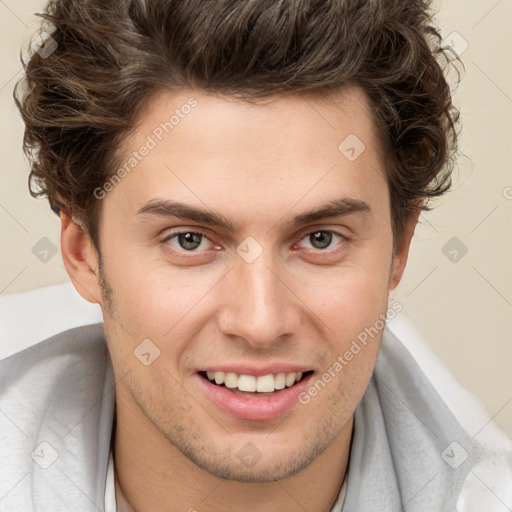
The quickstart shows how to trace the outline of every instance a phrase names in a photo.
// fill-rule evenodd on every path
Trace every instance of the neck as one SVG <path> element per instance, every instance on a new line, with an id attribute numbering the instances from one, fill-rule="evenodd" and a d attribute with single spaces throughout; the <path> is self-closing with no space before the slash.
<path id="1" fill-rule="evenodd" d="M 353 418 L 349 421 L 327 448 L 303 470 L 288 478 L 268 483 L 247 483 L 220 479 L 197 466 L 161 435 L 149 421 L 140 429 L 140 423 L 123 416 L 118 406 L 115 430 L 114 451 L 116 482 L 130 506 L 138 512 L 162 512 L 172 510 L 221 512 L 237 512 L 241 510 L 248 512 L 284 512 L 302 510 L 314 510 L 320 512 L 330 512 L 337 499 L 347 471 L 353 426 Z"/>

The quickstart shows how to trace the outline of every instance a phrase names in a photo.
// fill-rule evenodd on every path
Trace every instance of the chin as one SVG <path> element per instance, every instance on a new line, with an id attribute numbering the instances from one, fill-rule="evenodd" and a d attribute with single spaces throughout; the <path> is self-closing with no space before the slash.
<path id="1" fill-rule="evenodd" d="M 289 478 L 307 467 L 315 457 L 313 453 L 305 460 L 303 454 L 297 454 L 296 457 L 288 458 L 284 463 L 281 456 L 272 455 L 272 460 L 266 460 L 263 454 L 259 460 L 255 459 L 253 461 L 241 460 L 236 455 L 228 462 L 221 462 L 213 460 L 205 461 L 201 461 L 193 460 L 199 467 L 216 477 L 221 479 L 246 483 L 269 483 Z"/>
<path id="2" fill-rule="evenodd" d="M 268 442 L 268 435 L 263 439 L 259 437 L 251 441 L 251 436 L 244 436 L 244 440 L 240 442 L 234 437 L 226 440 L 229 446 L 221 447 L 214 451 L 214 443 L 207 445 L 201 445 L 186 443 L 176 447 L 181 451 L 183 455 L 201 469 L 220 479 L 249 483 L 268 483 L 289 478 L 303 470 L 313 462 L 329 445 L 335 436 L 333 432 L 328 433 L 324 432 L 323 436 L 316 433 L 310 435 L 302 434 L 301 438 L 295 438 L 288 436 L 289 441 L 284 449 L 283 444 L 273 444 Z"/>

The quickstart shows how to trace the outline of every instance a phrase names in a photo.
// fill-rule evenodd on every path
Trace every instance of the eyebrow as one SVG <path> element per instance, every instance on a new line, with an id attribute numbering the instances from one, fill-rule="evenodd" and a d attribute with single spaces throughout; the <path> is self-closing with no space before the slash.
<path id="1" fill-rule="evenodd" d="M 228 219 L 221 214 L 213 211 L 190 206 L 186 204 L 174 201 L 157 198 L 153 198 L 146 203 L 137 211 L 135 215 L 148 215 L 165 218 L 170 217 L 175 217 L 233 230 L 235 225 Z M 330 202 L 317 209 L 306 212 L 295 216 L 292 220 L 293 225 L 298 226 L 306 224 L 314 221 L 357 213 L 368 214 L 372 212 L 370 205 L 364 201 L 350 198 L 342 198 Z"/>

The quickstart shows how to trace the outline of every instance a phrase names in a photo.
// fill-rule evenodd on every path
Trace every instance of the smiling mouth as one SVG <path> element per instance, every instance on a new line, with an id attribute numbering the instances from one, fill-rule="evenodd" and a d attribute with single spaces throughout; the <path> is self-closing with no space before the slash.
<path id="1" fill-rule="evenodd" d="M 258 396 L 260 397 L 273 395 L 277 392 L 294 386 L 314 372 L 312 370 L 304 372 L 295 372 L 271 374 L 260 376 L 244 375 L 228 372 L 212 372 L 200 371 L 199 375 L 213 384 L 219 387 L 223 387 L 236 394 L 243 396 Z"/>

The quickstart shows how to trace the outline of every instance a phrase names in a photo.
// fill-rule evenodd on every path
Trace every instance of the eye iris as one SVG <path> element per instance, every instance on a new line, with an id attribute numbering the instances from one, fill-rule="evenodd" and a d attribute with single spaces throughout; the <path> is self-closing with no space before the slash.
<path id="1" fill-rule="evenodd" d="M 332 233 L 327 232 L 323 231 L 319 231 L 311 234 L 310 236 L 310 240 L 313 246 L 318 249 L 322 249 L 327 247 L 331 244 L 332 240 Z"/>
<path id="2" fill-rule="evenodd" d="M 178 240 L 181 247 L 185 249 L 190 250 L 197 248 L 201 243 L 203 234 L 197 233 L 188 232 L 186 233 L 180 233 L 178 236 Z M 318 249 L 322 249 L 328 247 L 332 242 L 332 233 L 324 231 L 318 231 L 310 235 L 310 240 L 313 246 Z"/>
<path id="3" fill-rule="evenodd" d="M 190 250 L 197 248 L 200 244 L 202 240 L 202 235 L 199 233 L 193 233 L 189 232 L 187 233 L 182 233 L 178 235 L 178 240 L 181 247 L 185 249 Z"/>

